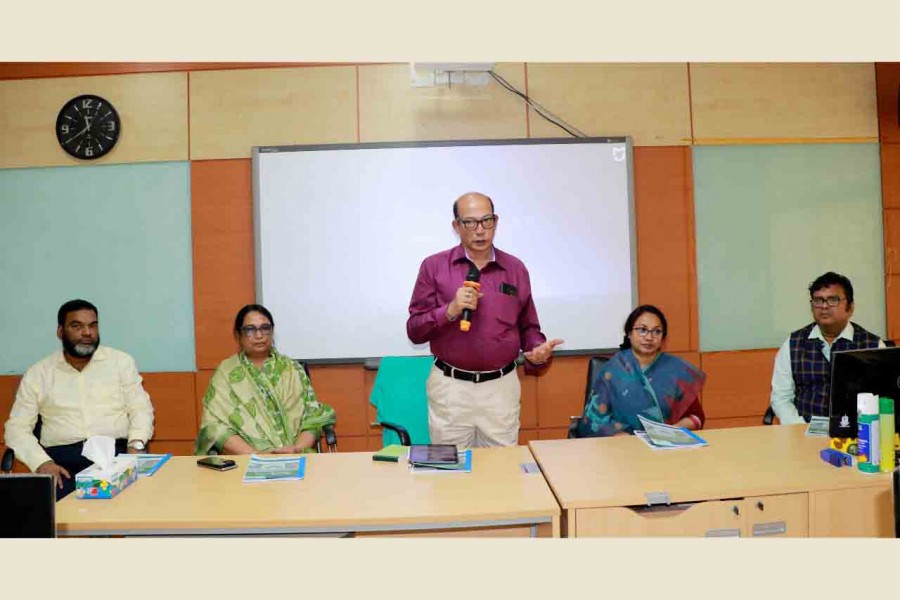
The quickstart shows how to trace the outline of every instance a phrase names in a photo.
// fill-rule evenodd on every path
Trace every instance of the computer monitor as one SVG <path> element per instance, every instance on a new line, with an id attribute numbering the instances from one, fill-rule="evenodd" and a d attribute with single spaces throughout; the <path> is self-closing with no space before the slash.
<path id="1" fill-rule="evenodd" d="M 836 351 L 831 354 L 831 392 L 829 404 L 829 432 L 832 437 L 857 437 L 857 393 L 871 393 L 892 398 L 895 402 L 895 429 L 900 422 L 897 409 L 900 404 L 900 346 L 876 349 Z"/>
<path id="2" fill-rule="evenodd" d="M 0 538 L 47 538 L 56 536 L 55 511 L 56 500 L 53 476 L 38 474 L 0 474 Z"/>

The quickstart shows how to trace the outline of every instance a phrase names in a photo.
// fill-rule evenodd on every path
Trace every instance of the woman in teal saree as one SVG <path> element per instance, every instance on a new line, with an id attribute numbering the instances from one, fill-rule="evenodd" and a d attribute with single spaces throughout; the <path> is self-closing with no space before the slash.
<path id="1" fill-rule="evenodd" d="M 706 419 L 700 401 L 700 396 L 706 375 L 689 363 L 673 355 L 660 351 L 667 334 L 667 322 L 661 310 L 651 305 L 638 306 L 629 316 L 624 325 L 625 338 L 618 352 L 596 374 L 592 383 L 589 401 L 578 425 L 578 437 L 612 436 L 642 430 L 638 415 L 654 421 L 694 430 L 701 429 Z"/>

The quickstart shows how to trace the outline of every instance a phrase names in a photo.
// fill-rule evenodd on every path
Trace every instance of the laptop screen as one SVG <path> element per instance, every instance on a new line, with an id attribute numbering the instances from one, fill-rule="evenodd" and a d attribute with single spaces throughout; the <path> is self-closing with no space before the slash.
<path id="1" fill-rule="evenodd" d="M 875 349 L 839 351 L 832 352 L 831 393 L 829 404 L 829 434 L 833 437 L 857 437 L 857 393 L 871 393 L 892 398 L 895 403 L 895 428 L 899 421 L 897 408 L 900 403 L 900 347 Z"/>
<path id="2" fill-rule="evenodd" d="M 34 474 L 0 474 L 0 538 L 47 538 L 56 536 L 55 513 L 56 500 L 52 477 L 48 475 Z"/>

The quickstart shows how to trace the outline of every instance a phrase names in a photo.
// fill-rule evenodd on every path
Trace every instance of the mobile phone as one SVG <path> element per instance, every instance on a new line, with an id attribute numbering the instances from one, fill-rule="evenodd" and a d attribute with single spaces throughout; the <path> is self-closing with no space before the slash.
<path id="1" fill-rule="evenodd" d="M 235 461 L 215 456 L 211 456 L 197 460 L 197 465 L 219 471 L 226 471 L 238 467 Z"/>

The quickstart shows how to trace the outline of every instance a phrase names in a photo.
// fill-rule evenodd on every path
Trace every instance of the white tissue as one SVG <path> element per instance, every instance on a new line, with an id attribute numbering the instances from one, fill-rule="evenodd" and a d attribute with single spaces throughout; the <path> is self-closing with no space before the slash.
<path id="1" fill-rule="evenodd" d="M 91 436 L 84 442 L 82 454 L 87 458 L 93 462 L 100 471 L 97 475 L 111 475 L 114 470 L 115 448 L 115 439 L 107 436 Z"/>

